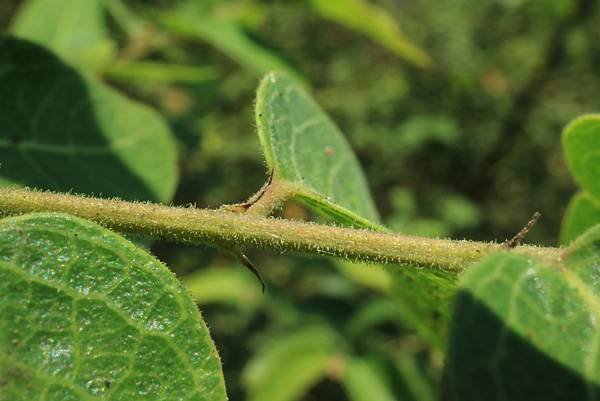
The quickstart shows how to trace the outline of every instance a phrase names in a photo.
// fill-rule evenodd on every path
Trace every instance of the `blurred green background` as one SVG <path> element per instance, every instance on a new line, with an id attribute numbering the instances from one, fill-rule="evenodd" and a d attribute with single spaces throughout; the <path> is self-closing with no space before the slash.
<path id="1" fill-rule="evenodd" d="M 526 241 L 556 247 L 563 212 L 576 187 L 564 163 L 560 142 L 561 130 L 574 116 L 600 110 L 600 3 L 594 0 L 294 0 L 167 1 L 65 0 L 61 9 L 49 8 L 42 18 L 45 29 L 72 29 L 48 45 L 70 63 L 158 110 L 168 121 L 177 139 L 180 177 L 173 203 L 212 207 L 242 201 L 261 186 L 267 174 L 254 126 L 253 99 L 261 75 L 272 69 L 285 70 L 304 83 L 345 134 L 362 163 L 376 204 L 386 225 L 396 231 L 418 235 L 502 241 L 513 236 L 536 210 L 544 215 Z M 443 392 L 442 367 L 443 346 L 414 334 L 389 295 L 390 279 L 377 268 L 350 267 L 340 270 L 339 261 L 249 253 L 269 287 L 264 296 L 256 279 L 227 254 L 214 249 L 155 242 L 151 250 L 183 279 L 196 297 L 222 357 L 229 395 L 232 400 L 282 401 L 303 400 L 434 400 Z M 44 34 L 31 29 L 42 24 L 30 10 L 35 2 L 4 0 L 0 3 L 1 28 L 44 43 Z M 292 202 L 280 213 L 286 218 L 315 219 L 303 206 Z"/>

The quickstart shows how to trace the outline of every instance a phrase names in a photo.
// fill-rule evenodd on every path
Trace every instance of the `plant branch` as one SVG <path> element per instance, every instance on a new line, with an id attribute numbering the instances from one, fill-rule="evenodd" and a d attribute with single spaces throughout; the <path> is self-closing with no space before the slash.
<path id="1" fill-rule="evenodd" d="M 461 272 L 467 264 L 480 260 L 488 255 L 502 250 L 502 244 L 426 238 L 396 234 L 380 233 L 365 230 L 307 223 L 218 210 L 173 207 L 148 203 L 127 202 L 113 199 L 104 199 L 15 188 L 0 189 L 0 214 L 13 215 L 34 212 L 62 212 L 94 221 L 106 227 L 119 231 L 145 234 L 172 241 L 190 243 L 202 243 L 236 249 L 249 248 L 263 249 L 285 253 L 296 253 L 342 257 L 352 260 L 385 263 L 411 264 L 420 267 L 434 267 L 449 271 Z M 560 249 L 529 246 L 518 246 L 511 251 L 554 261 L 560 258 Z"/>
<path id="2" fill-rule="evenodd" d="M 246 201 L 241 203 L 225 205 L 220 208 L 229 211 L 267 217 L 279 208 L 283 206 L 284 202 L 295 195 L 298 191 L 295 185 L 279 180 L 275 178 L 275 171 L 271 170 L 268 179 L 262 187 Z"/>

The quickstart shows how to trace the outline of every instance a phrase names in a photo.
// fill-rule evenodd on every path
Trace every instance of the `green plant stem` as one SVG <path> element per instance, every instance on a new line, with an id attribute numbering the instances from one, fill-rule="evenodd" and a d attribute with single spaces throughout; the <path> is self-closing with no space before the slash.
<path id="1" fill-rule="evenodd" d="M 224 210 L 213 210 L 175 207 L 146 203 L 127 202 L 119 200 L 103 199 L 14 188 L 0 189 L 0 213 L 7 215 L 22 214 L 32 212 L 62 212 L 88 219 L 114 230 L 133 233 L 139 233 L 177 242 L 202 243 L 233 248 L 255 248 L 281 252 L 336 256 L 358 261 L 407 264 L 423 267 L 434 267 L 451 271 L 462 271 L 466 265 L 503 249 L 501 244 L 426 238 L 396 234 L 380 233 L 364 230 L 293 221 L 231 212 Z M 528 246 L 520 246 L 510 251 L 554 261 L 560 258 L 560 249 Z"/>

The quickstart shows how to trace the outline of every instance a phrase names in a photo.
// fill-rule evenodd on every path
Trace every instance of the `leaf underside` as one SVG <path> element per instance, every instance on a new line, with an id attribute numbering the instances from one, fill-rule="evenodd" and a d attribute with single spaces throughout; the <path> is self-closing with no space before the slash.
<path id="1" fill-rule="evenodd" d="M 95 224 L 78 218 L 57 214 L 33 214 L 0 220 L 0 401 L 137 400 L 160 400 L 219 401 L 227 399 L 219 359 L 214 345 L 193 301 L 170 271 L 153 257 L 121 237 Z"/>
<path id="2" fill-rule="evenodd" d="M 259 136 L 268 166 L 275 171 L 275 179 L 294 185 L 297 189 L 296 196 L 315 210 L 329 216 L 339 223 L 355 226 L 383 230 L 378 224 L 379 218 L 369 191 L 368 186 L 357 159 L 349 145 L 337 127 L 318 105 L 295 80 L 283 74 L 273 72 L 266 75 L 259 86 L 256 103 L 256 117 Z"/>

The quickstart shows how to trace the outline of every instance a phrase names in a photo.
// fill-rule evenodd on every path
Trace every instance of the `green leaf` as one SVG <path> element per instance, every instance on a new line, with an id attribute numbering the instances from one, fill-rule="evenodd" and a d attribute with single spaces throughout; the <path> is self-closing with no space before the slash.
<path id="1" fill-rule="evenodd" d="M 213 66 L 199 66 L 177 65 L 165 63 L 146 61 L 125 61 L 112 64 L 104 71 L 105 75 L 114 80 L 149 82 L 187 83 L 200 83 L 215 80 L 219 75 L 219 69 Z"/>
<path id="2" fill-rule="evenodd" d="M 364 359 L 355 357 L 350 357 L 346 360 L 346 364 L 342 380 L 342 384 L 346 390 L 348 396 L 351 401 L 369 401 L 373 400 L 382 401 L 393 401 L 396 399 L 393 394 L 388 383 L 384 382 L 381 372 L 377 369 L 375 365 Z"/>
<path id="3" fill-rule="evenodd" d="M 147 29 L 147 21 L 142 17 L 137 15 L 126 6 L 122 0 L 102 0 L 104 6 L 107 12 L 121 30 L 126 33 L 129 38 L 135 37 L 143 34 L 144 30 Z"/>
<path id="4" fill-rule="evenodd" d="M 365 302 L 357 307 L 357 311 L 353 315 L 347 322 L 345 328 L 346 338 L 355 339 L 367 335 L 369 330 L 383 323 L 394 322 L 397 320 L 397 305 L 390 297 L 380 296 Z"/>
<path id="5" fill-rule="evenodd" d="M 249 272 L 237 266 L 230 268 L 223 268 L 203 269 L 186 276 L 182 278 L 182 281 L 196 302 L 201 305 L 212 303 L 227 303 L 233 304 L 241 308 L 250 309 L 257 307 L 264 299 L 260 285 L 254 276 Z"/>
<path id="6" fill-rule="evenodd" d="M 324 376 L 328 363 L 334 352 L 336 339 L 335 334 L 328 327 L 316 326 L 301 329 L 292 333 L 269 339 L 269 343 L 263 349 L 258 351 L 245 368 L 243 374 L 243 379 L 248 391 L 248 401 L 288 401 L 299 400 L 311 386 L 315 384 Z"/>
<path id="7" fill-rule="evenodd" d="M 430 372 L 427 372 L 422 363 L 419 362 L 417 353 L 405 352 L 395 359 L 395 365 L 402 378 L 407 394 L 406 399 L 411 399 L 415 401 L 434 401 L 440 398 L 436 395 L 437 389 L 436 380 Z M 431 366 L 426 367 L 431 368 Z"/>
<path id="8" fill-rule="evenodd" d="M 461 281 L 455 302 L 447 362 L 449 389 L 453 400 L 600 400 L 600 260 L 600 225 L 596 225 L 564 251 L 562 259 L 553 262 L 532 260 L 524 256 L 506 252 L 493 255 L 469 269 Z"/>
<path id="9" fill-rule="evenodd" d="M 274 182 L 282 182 L 294 187 L 295 195 L 314 209 L 331 217 L 339 223 L 380 230 L 385 229 L 375 223 L 379 220 L 360 166 L 350 147 L 336 126 L 309 95 L 291 79 L 280 73 L 270 73 L 263 80 L 258 90 L 256 105 L 256 116 L 259 136 L 268 166 L 275 171 Z M 446 341 L 448 311 L 456 279 L 454 275 L 432 270 L 417 270 L 411 267 L 379 269 L 375 266 L 365 266 L 340 263 L 338 268 L 353 280 L 369 287 L 392 295 L 397 302 L 398 314 L 406 323 L 436 347 L 444 349 Z"/>
<path id="10" fill-rule="evenodd" d="M 11 30 L 18 37 L 30 40 L 51 49 L 64 60 L 78 66 L 97 70 L 109 61 L 115 53 L 115 45 L 109 36 L 101 0 L 28 0 L 16 16 Z"/>
<path id="11" fill-rule="evenodd" d="M 341 223 L 355 226 L 382 229 L 379 225 L 375 224 L 379 219 L 364 176 L 358 161 L 349 145 L 337 127 L 303 88 L 287 75 L 273 72 L 264 77 L 258 89 L 256 100 L 256 117 L 258 133 L 268 166 L 275 171 L 275 180 L 295 186 L 295 196 L 311 207 Z"/>
<path id="12" fill-rule="evenodd" d="M 447 326 L 449 319 L 449 310 L 455 290 L 457 278 L 456 274 L 434 269 L 420 269 L 410 266 L 401 266 L 364 264 L 335 261 L 340 272 L 356 283 L 379 292 L 389 295 L 393 303 L 385 306 L 393 309 L 393 314 L 402 321 L 402 323 L 416 332 L 432 346 L 438 349 L 445 349 L 447 338 Z M 390 308 L 384 311 L 390 313 Z M 360 317 L 360 313 L 355 318 Z"/>
<path id="13" fill-rule="evenodd" d="M 0 160 L 0 185 L 17 184 L 57 191 L 69 191 L 106 196 L 116 196 L 132 200 L 169 201 L 173 195 L 177 179 L 176 148 L 168 126 L 158 114 L 147 107 L 130 100 L 104 85 L 80 74 L 63 63 L 45 49 L 26 41 L 10 38 L 0 38 Z"/>
<path id="14" fill-rule="evenodd" d="M 588 229 L 593 226 L 600 223 L 600 200 L 594 199 L 588 192 L 580 192 L 571 199 L 561 226 L 561 244 L 567 245 Z"/>
<path id="15" fill-rule="evenodd" d="M 220 19 L 189 6 L 183 6 L 176 10 L 160 14 L 158 18 L 162 26 L 174 33 L 188 39 L 205 41 L 224 53 L 243 67 L 259 76 L 263 75 L 272 70 L 282 71 L 292 76 L 300 82 L 304 82 L 304 78 L 293 68 L 274 52 L 262 46 L 253 40 L 247 35 L 239 24 L 234 21 Z"/>
<path id="16" fill-rule="evenodd" d="M 431 67 L 432 62 L 428 55 L 405 36 L 397 23 L 388 12 L 366 0 L 311 0 L 310 2 L 319 14 L 325 18 L 332 20 L 369 37 L 399 56 L 420 67 L 427 68 Z"/>
<path id="17" fill-rule="evenodd" d="M 572 121 L 565 129 L 562 136 L 563 147 L 570 170 L 581 187 L 592 195 L 595 199 L 600 199 L 600 114 L 591 114 L 582 116 Z"/>
<path id="18" fill-rule="evenodd" d="M 390 272 L 384 266 L 365 263 L 357 263 L 345 261 L 346 260 L 336 259 L 335 264 L 339 271 L 354 282 L 366 287 L 377 291 L 386 292 L 390 290 L 392 283 L 392 278 Z"/>
<path id="19" fill-rule="evenodd" d="M 197 400 L 214 401 L 227 399 L 218 355 L 204 323 L 190 296 L 167 268 L 153 257 L 116 234 L 86 220 L 59 214 L 33 214 L 0 220 L 0 399 L 14 401 L 42 399 L 49 401 L 84 400 Z"/>
<path id="20" fill-rule="evenodd" d="M 412 328 L 432 346 L 441 349 L 446 349 L 447 333 L 447 328 L 452 300 L 455 290 L 457 278 L 456 274 L 434 269 L 420 269 L 409 266 L 393 269 L 389 269 L 393 278 L 391 293 L 397 304 L 399 316 L 405 324 Z"/>

